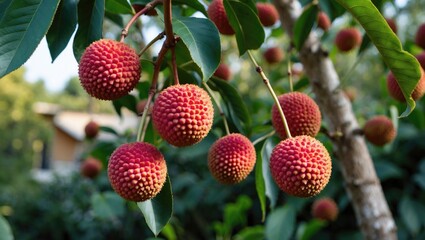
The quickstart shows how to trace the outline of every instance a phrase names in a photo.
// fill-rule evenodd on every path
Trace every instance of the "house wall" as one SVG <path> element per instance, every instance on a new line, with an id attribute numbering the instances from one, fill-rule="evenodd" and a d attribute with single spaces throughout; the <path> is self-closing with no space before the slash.
<path id="1" fill-rule="evenodd" d="M 77 150 L 78 150 L 78 146 L 80 143 L 63 131 L 55 127 L 55 133 L 54 138 L 52 142 L 52 156 L 51 160 L 55 166 L 55 162 L 58 161 L 71 163 L 79 156 L 76 156 Z"/>

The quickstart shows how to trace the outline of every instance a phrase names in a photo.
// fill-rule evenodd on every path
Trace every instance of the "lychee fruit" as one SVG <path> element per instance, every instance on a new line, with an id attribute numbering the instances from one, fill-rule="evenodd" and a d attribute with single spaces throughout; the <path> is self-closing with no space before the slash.
<path id="1" fill-rule="evenodd" d="M 166 180 L 167 170 L 165 159 L 159 150 L 154 146 L 145 142 L 134 142 L 121 145 L 113 152 L 109 160 L 108 167 L 108 175 L 112 188 L 123 198 L 130 201 L 140 202 L 145 201 L 154 197 L 160 192 Z"/>
<path id="2" fill-rule="evenodd" d="M 319 28 L 327 32 L 331 25 L 331 21 L 327 14 L 326 13 L 321 11 L 321 12 L 318 13 L 317 23 Z"/>
<path id="3" fill-rule="evenodd" d="M 89 95 L 102 100 L 115 100 L 128 94 L 136 85 L 140 79 L 141 71 L 138 55 L 135 50 L 124 43 L 113 40 L 105 39 L 101 39 L 91 44 L 84 52 L 80 60 L 79 67 L 79 77 L 82 85 Z"/>
<path id="4" fill-rule="evenodd" d="M 396 35 L 397 33 L 397 26 L 395 20 L 391 18 L 385 18 L 385 19 L 389 26 Z"/>
<path id="5" fill-rule="evenodd" d="M 312 209 L 312 213 L 313 217 L 319 219 L 327 221 L 332 221 L 336 220 L 339 211 L 337 205 L 333 199 L 325 197 L 326 198 L 317 199 L 313 202 Z"/>
<path id="6" fill-rule="evenodd" d="M 270 168 L 272 177 L 280 189 L 290 195 L 298 197 L 310 197 L 316 195 L 322 191 L 329 181 L 331 174 L 332 165 L 330 156 L 327 150 L 321 142 L 310 136 L 298 136 L 286 139 L 281 141 L 272 151 L 270 159 Z"/>
<path id="7" fill-rule="evenodd" d="M 363 128 L 363 131 L 366 139 L 371 143 L 376 146 L 382 146 L 393 141 L 396 136 L 396 131 L 395 126 L 394 126 L 392 121 L 386 116 L 382 115 L 378 115 L 368 120 L 365 124 Z"/>
<path id="8" fill-rule="evenodd" d="M 391 71 L 390 71 L 387 76 L 387 85 L 388 91 L 391 97 L 401 102 L 405 102 L 405 98 L 397 82 L 395 77 Z M 415 101 L 419 99 L 424 95 L 425 91 L 425 76 L 424 72 L 421 67 L 421 69 L 422 77 L 421 77 L 411 95 L 411 96 Z"/>
<path id="9" fill-rule="evenodd" d="M 290 131 L 292 136 L 307 135 L 312 137 L 316 136 L 320 129 L 321 125 L 321 115 L 320 110 L 318 106 L 312 98 L 305 94 L 300 92 L 290 92 L 278 96 L 278 99 L 283 111 Z M 281 116 L 280 116 L 277 105 L 275 103 L 272 108 L 272 124 L 278 135 L 283 139 L 287 137 Z"/>
<path id="10" fill-rule="evenodd" d="M 258 2 L 257 4 L 256 2 L 256 6 L 258 13 L 258 15 L 259 19 L 263 26 L 268 27 L 273 26 L 279 19 L 279 14 L 277 10 L 273 4 L 269 3 Z"/>
<path id="11" fill-rule="evenodd" d="M 415 38 L 415 41 L 416 45 L 417 45 L 423 49 L 425 49 L 425 22 L 418 27 Z"/>
<path id="12" fill-rule="evenodd" d="M 224 35 L 232 35 L 235 33 L 229 22 L 223 3 L 223 0 L 212 0 L 207 10 L 208 16 L 210 19 L 216 26 L 219 32 Z"/>
<path id="13" fill-rule="evenodd" d="M 132 6 L 134 9 L 136 13 L 140 11 L 145 8 L 145 5 L 137 4 L 133 4 Z M 156 10 L 154 9 L 153 9 L 149 10 L 149 11 L 145 13 L 145 15 L 150 16 L 157 16 L 158 14 Z"/>
<path id="14" fill-rule="evenodd" d="M 103 167 L 103 165 L 101 161 L 95 158 L 91 157 L 90 157 L 85 160 L 82 163 L 80 167 L 81 176 L 82 175 L 91 179 L 95 178 L 101 171 Z"/>
<path id="15" fill-rule="evenodd" d="M 424 51 L 419 54 L 415 56 L 420 64 L 423 70 L 424 68 L 425 70 L 425 51 Z"/>
<path id="16" fill-rule="evenodd" d="M 337 34 L 335 40 L 335 44 L 338 49 L 342 52 L 347 52 L 361 45 L 362 39 L 362 37 L 360 31 L 356 28 L 344 28 L 346 29 L 341 29 Z"/>
<path id="17" fill-rule="evenodd" d="M 153 125 L 163 139 L 172 145 L 179 147 L 189 146 L 200 142 L 208 133 L 212 127 L 214 111 L 211 100 L 207 92 L 196 85 L 190 84 L 185 84 L 183 85 L 174 85 L 163 90 L 159 95 L 154 103 L 152 115 Z"/>
<path id="18" fill-rule="evenodd" d="M 86 125 L 84 129 L 85 137 L 88 139 L 92 139 L 96 137 L 99 133 L 100 125 L 99 127 L 98 123 L 92 120 L 86 124 Z"/>
<path id="19" fill-rule="evenodd" d="M 246 178 L 254 168 L 256 159 L 256 154 L 254 146 L 248 138 L 238 133 L 233 133 L 217 140 L 210 148 L 208 154 L 208 166 L 211 173 L 214 178 L 221 183 L 226 184 L 235 184 L 240 182 Z"/>
<path id="20" fill-rule="evenodd" d="M 270 64 L 273 64 L 278 63 L 282 61 L 284 57 L 284 53 L 282 49 L 278 47 L 270 47 L 264 51 L 263 56 L 266 62 Z"/>
<path id="21" fill-rule="evenodd" d="M 213 75 L 214 76 L 222 79 L 227 81 L 230 80 L 230 79 L 232 75 L 231 71 L 228 65 L 223 63 L 221 63 L 216 70 Z"/>

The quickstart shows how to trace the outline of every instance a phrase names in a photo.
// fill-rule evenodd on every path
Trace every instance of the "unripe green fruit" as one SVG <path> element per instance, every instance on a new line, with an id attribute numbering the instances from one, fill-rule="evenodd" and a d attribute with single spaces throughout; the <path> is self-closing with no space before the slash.
<path id="1" fill-rule="evenodd" d="M 276 8 L 273 4 L 269 3 L 265 3 L 259 2 L 255 4 L 258 12 L 258 15 L 259 19 L 263 26 L 268 27 L 273 26 L 279 19 L 279 14 Z"/>
<path id="2" fill-rule="evenodd" d="M 335 44 L 338 49 L 342 52 L 348 52 L 357 47 L 360 46 L 361 42 L 362 42 L 362 38 L 361 34 L 359 30 L 355 28 L 347 28 L 339 31 L 336 36 L 335 40 Z"/>
<path id="3" fill-rule="evenodd" d="M 218 139 L 211 147 L 208 153 L 208 166 L 211 173 L 216 180 L 224 184 L 235 184 L 240 182 L 246 178 L 255 166 L 256 156 L 255 148 L 249 139 L 242 135 L 237 133 L 234 133 Z"/>
<path id="4" fill-rule="evenodd" d="M 372 118 L 367 121 L 364 126 L 363 129 L 365 136 L 366 139 L 373 144 L 377 146 L 382 146 L 393 141 L 396 136 L 396 131 L 395 127 L 392 122 L 389 118 L 383 115 L 379 115 Z"/>
<path id="5" fill-rule="evenodd" d="M 82 175 L 91 179 L 95 178 L 101 171 L 103 167 L 103 165 L 101 161 L 95 158 L 91 157 L 90 157 L 85 160 L 82 163 L 80 167 L 81 176 Z"/>
<path id="6" fill-rule="evenodd" d="M 321 114 L 318 106 L 311 97 L 305 94 L 300 92 L 292 92 L 284 94 L 277 97 L 282 108 L 290 131 L 292 136 L 307 135 L 314 137 L 319 132 L 321 125 Z M 272 123 L 274 128 L 279 136 L 283 139 L 287 137 L 281 116 L 280 116 L 277 105 L 275 103 L 272 108 Z"/>
<path id="7" fill-rule="evenodd" d="M 89 95 L 102 100 L 115 100 L 128 94 L 136 85 L 140 79 L 141 71 L 138 54 L 134 50 L 124 43 L 112 40 L 102 39 L 91 44 L 84 52 L 80 60 L 79 67 L 79 77 L 82 85 Z"/>
<path id="8" fill-rule="evenodd" d="M 328 152 L 321 142 L 310 136 L 296 136 L 298 137 L 289 138 L 282 141 L 273 149 L 270 159 L 270 168 L 272 177 L 282 191 L 297 197 L 310 197 L 318 194 L 322 191 L 329 181 L 332 167 L 331 159 Z"/>
<path id="9" fill-rule="evenodd" d="M 312 213 L 313 217 L 319 219 L 327 221 L 333 221 L 337 219 L 338 213 L 339 212 L 338 207 L 334 200 L 330 198 L 323 198 L 315 200 L 312 206 Z"/>
<path id="10" fill-rule="evenodd" d="M 166 180 L 167 170 L 166 163 L 163 156 L 156 147 L 148 143 L 142 142 L 134 142 L 121 145 L 112 154 L 109 160 L 108 167 L 108 176 L 113 189 L 123 198 L 130 201 L 141 202 L 151 199 L 157 195 L 161 190 Z"/>
<path id="11" fill-rule="evenodd" d="M 219 32 L 224 35 L 232 35 L 235 33 L 229 22 L 223 3 L 223 0 L 212 0 L 207 10 L 208 16 L 212 22 L 214 22 Z"/>
<path id="12" fill-rule="evenodd" d="M 189 146 L 200 142 L 208 133 L 212 127 L 214 111 L 211 100 L 207 92 L 198 86 L 191 84 L 185 84 L 183 85 L 174 85 L 162 91 L 157 98 L 154 104 L 152 114 L 153 125 L 163 139 L 172 145 L 179 147 Z"/>
<path id="13" fill-rule="evenodd" d="M 86 124 L 86 125 L 84 129 L 86 139 L 92 139 L 96 137 L 99 133 L 99 127 L 98 123 L 92 120 Z"/>

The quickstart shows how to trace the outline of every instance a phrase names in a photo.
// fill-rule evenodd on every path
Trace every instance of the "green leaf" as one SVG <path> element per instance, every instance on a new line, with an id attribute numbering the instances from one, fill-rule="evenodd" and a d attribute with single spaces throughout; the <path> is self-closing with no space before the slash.
<path id="1" fill-rule="evenodd" d="M 45 0 L 29 0 L 25 1 L 13 0 L 5 0 L 0 3 L 0 78 L 20 67 L 26 62 L 35 50 L 46 33 L 53 20 L 53 17 L 60 1 L 56 0 L 49 1 Z"/>
<path id="2" fill-rule="evenodd" d="M 312 4 L 307 7 L 306 8 L 296 22 L 294 28 L 294 43 L 297 50 L 300 50 L 303 46 L 305 41 L 308 37 L 311 31 L 311 30 L 316 22 L 319 9 L 317 4 Z"/>
<path id="3" fill-rule="evenodd" d="M 93 42 L 102 38 L 103 18 L 104 16 L 105 0 L 80 0 L 78 4 L 78 28 L 76 34 L 74 38 L 73 46 L 74 56 L 79 63 L 79 61 L 85 49 Z"/>
<path id="4" fill-rule="evenodd" d="M 122 117 L 122 113 L 121 111 L 122 107 L 124 107 L 136 113 L 137 114 L 136 110 L 137 100 L 135 96 L 128 94 L 116 100 L 113 100 L 112 102 L 115 110 L 120 117 Z"/>
<path id="5" fill-rule="evenodd" d="M 125 201 L 119 196 L 113 192 L 106 192 L 102 193 L 96 193 L 91 196 L 91 204 L 95 216 L 101 219 L 113 219 L 121 216 L 125 213 L 125 209 L 124 207 Z"/>
<path id="6" fill-rule="evenodd" d="M 99 130 L 103 132 L 106 132 L 112 134 L 116 136 L 119 136 L 119 133 L 114 130 L 113 128 L 106 126 L 100 126 Z"/>
<path id="7" fill-rule="evenodd" d="M 276 144 L 276 143 L 273 138 L 268 138 L 262 147 L 261 152 L 262 163 L 263 177 L 265 182 L 266 190 L 266 195 L 269 199 L 271 208 L 274 208 L 276 205 L 279 192 L 279 189 L 273 179 L 271 175 L 269 164 L 270 158 L 271 153 Z"/>
<path id="8" fill-rule="evenodd" d="M 62 0 L 56 12 L 53 22 L 48 31 L 46 37 L 51 57 L 53 62 L 57 57 L 66 47 L 76 27 L 77 21 L 77 4 L 76 0 Z"/>
<path id="9" fill-rule="evenodd" d="M 212 81 L 215 85 L 219 91 L 225 102 L 228 103 L 231 108 L 235 114 L 239 121 L 243 123 L 245 127 L 245 129 L 250 129 L 250 127 L 252 123 L 252 119 L 250 114 L 249 113 L 248 109 L 238 91 L 231 85 L 227 82 L 227 81 L 216 78 L 212 78 Z"/>
<path id="10" fill-rule="evenodd" d="M 401 169 L 397 166 L 387 161 L 377 161 L 374 163 L 376 170 L 377 174 L 380 180 L 383 181 L 392 178 L 401 178 L 403 175 Z"/>
<path id="11" fill-rule="evenodd" d="M 262 152 L 261 150 L 263 147 L 265 140 L 262 141 L 258 143 L 257 143 L 255 147 L 257 158 L 255 166 L 255 182 L 257 194 L 260 202 L 260 205 L 262 213 L 262 223 L 265 219 L 266 213 L 266 190 L 265 181 L 263 175 L 263 167 Z"/>
<path id="12" fill-rule="evenodd" d="M 296 214 L 294 209 L 290 205 L 286 205 L 277 209 L 270 213 L 266 221 L 266 238 L 269 240 L 286 240 L 290 239 L 294 231 L 296 219 Z"/>
<path id="13" fill-rule="evenodd" d="M 0 216 L 0 238 L 3 240 L 12 240 L 14 239 L 11 228 L 7 220 L 1 215 Z"/>
<path id="14" fill-rule="evenodd" d="M 425 190 L 425 174 L 415 174 L 413 177 L 414 181 L 423 189 L 421 190 Z"/>
<path id="15" fill-rule="evenodd" d="M 137 204 L 143 214 L 147 224 L 151 231 L 157 236 L 169 221 L 172 215 L 173 209 L 173 200 L 170 180 L 168 175 L 167 179 L 162 189 L 158 195 L 152 199 L 142 202 L 138 202 Z"/>
<path id="16" fill-rule="evenodd" d="M 383 57 L 383 61 L 386 63 L 393 73 L 407 101 L 407 107 L 404 113 L 402 113 L 401 117 L 406 117 L 412 112 L 416 105 L 414 101 L 410 96 L 417 84 L 421 76 L 420 66 L 416 58 L 408 52 L 403 50 L 400 41 L 396 35 L 391 29 L 384 18 L 374 4 L 369 0 L 360 1 L 356 0 L 336 0 L 355 17 L 363 27 L 373 43 Z"/>
<path id="17" fill-rule="evenodd" d="M 131 6 L 128 2 L 127 0 L 105 0 L 105 10 L 111 13 L 116 14 L 133 14 L 133 10 Z"/>
<path id="18" fill-rule="evenodd" d="M 313 239 L 314 234 L 316 233 L 323 228 L 327 226 L 327 222 L 322 220 L 317 219 L 313 219 L 307 223 L 303 223 L 299 225 L 297 232 L 297 239 L 302 240 L 306 240 Z"/>
<path id="19" fill-rule="evenodd" d="M 254 49 L 258 49 L 262 44 L 264 42 L 265 36 L 264 28 L 262 26 L 257 15 L 255 8 L 253 9 L 252 5 L 252 1 L 246 1 L 244 2 L 236 0 L 224 0 L 223 2 L 227 16 L 231 25 L 235 32 L 238 47 L 239 51 L 239 55 L 242 56 L 247 50 Z"/>
<path id="20" fill-rule="evenodd" d="M 264 229 L 264 227 L 260 225 L 256 226 L 250 227 L 247 227 L 243 229 L 238 233 L 234 236 L 234 240 L 260 240 L 265 238 Z"/>
<path id="21" fill-rule="evenodd" d="M 201 12 L 206 16 L 207 16 L 207 12 L 204 6 L 197 0 L 173 0 L 172 3 L 173 5 L 176 4 L 182 5 L 183 4 L 196 10 Z M 131 0 L 129 1 L 133 4 L 147 5 L 146 4 L 152 1 L 150 0 Z"/>
<path id="22" fill-rule="evenodd" d="M 417 214 L 417 209 L 416 205 L 418 204 L 407 196 L 404 196 L 401 201 L 399 205 L 399 209 L 398 209 L 401 219 L 404 223 L 407 228 L 412 235 L 416 235 L 419 231 L 421 222 L 421 218 L 422 217 Z"/>
<path id="23" fill-rule="evenodd" d="M 116 141 L 111 142 L 99 141 L 98 141 L 91 151 L 89 155 L 100 160 L 102 160 L 106 161 L 112 153 L 119 145 L 120 144 Z"/>
<path id="24" fill-rule="evenodd" d="M 221 50 L 220 40 L 218 31 L 213 23 L 208 19 L 188 17 L 189 18 L 178 18 L 180 19 L 173 18 L 173 30 L 181 39 L 185 44 L 189 50 L 193 61 L 200 67 L 203 81 L 207 81 L 213 74 L 220 62 Z"/>

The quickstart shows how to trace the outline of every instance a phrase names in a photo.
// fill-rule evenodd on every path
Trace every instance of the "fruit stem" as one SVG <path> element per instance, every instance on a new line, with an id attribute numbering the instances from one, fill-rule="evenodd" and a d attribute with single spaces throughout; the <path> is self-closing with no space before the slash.
<path id="1" fill-rule="evenodd" d="M 128 34 L 129 29 L 131 26 L 140 16 L 154 8 L 159 4 L 160 4 L 164 1 L 162 0 L 154 0 L 146 4 L 144 8 L 138 12 L 131 18 L 127 24 L 124 29 L 122 29 L 121 35 L 120 42 L 123 42 L 125 38 Z"/>
<path id="2" fill-rule="evenodd" d="M 287 138 L 291 138 L 292 137 L 290 132 L 289 127 L 287 123 L 286 118 L 283 111 L 278 99 L 267 77 L 260 66 L 257 63 L 250 50 L 247 51 L 247 52 L 250 59 L 252 61 L 256 68 L 257 73 L 258 72 L 267 88 L 272 96 L 273 99 L 276 105 L 282 120 Z"/>
<path id="3" fill-rule="evenodd" d="M 275 130 L 273 130 L 268 133 L 258 138 L 252 142 L 254 146 L 265 139 L 266 139 L 274 135 L 275 134 Z"/>
<path id="4" fill-rule="evenodd" d="M 219 101 L 212 90 L 210 88 L 204 81 L 203 84 L 203 85 L 206 89 L 209 94 L 212 98 L 215 103 L 216 104 L 219 111 L 220 116 L 223 118 L 223 123 L 225 128 L 226 134 L 227 135 L 231 134 L 230 133 L 229 127 L 223 109 L 222 109 Z"/>
<path id="5" fill-rule="evenodd" d="M 175 39 L 172 24 L 172 5 L 171 0 L 162 0 L 164 1 L 163 5 L 164 9 L 164 20 L 166 39 L 167 47 L 172 48 L 175 46 Z"/>
<path id="6" fill-rule="evenodd" d="M 287 64 L 287 70 L 288 78 L 289 82 L 290 92 L 293 92 L 293 81 L 292 72 L 291 65 L 291 61 L 292 60 L 288 59 Z"/>
<path id="7" fill-rule="evenodd" d="M 138 55 L 139 55 L 139 57 L 143 55 L 147 50 L 148 49 L 156 42 L 161 39 L 165 36 L 165 32 L 164 31 L 162 32 L 153 39 L 142 49 Z"/>
<path id="8" fill-rule="evenodd" d="M 176 63 L 176 59 L 175 48 L 173 48 L 175 47 L 171 48 L 172 60 L 171 58 L 172 64 L 171 62 L 172 66 L 172 67 L 174 82 L 175 85 L 179 85 L 179 81 L 178 70 Z"/>

